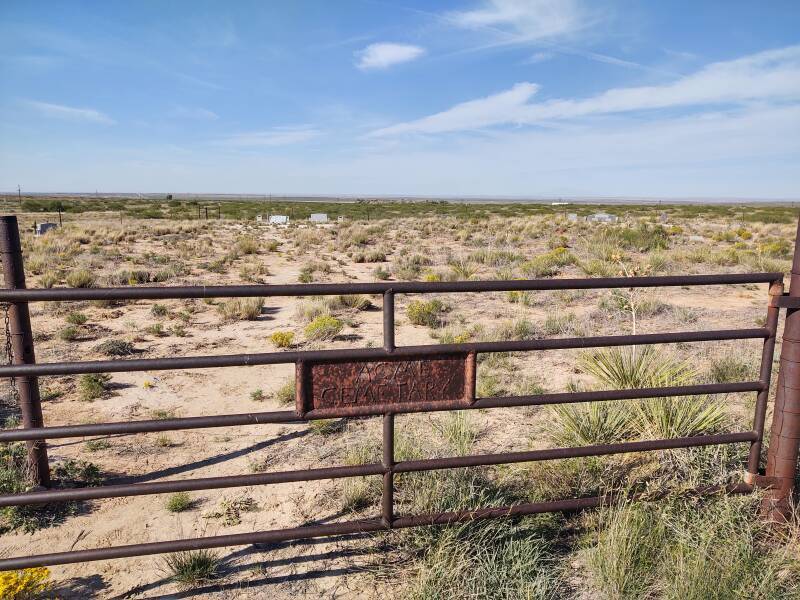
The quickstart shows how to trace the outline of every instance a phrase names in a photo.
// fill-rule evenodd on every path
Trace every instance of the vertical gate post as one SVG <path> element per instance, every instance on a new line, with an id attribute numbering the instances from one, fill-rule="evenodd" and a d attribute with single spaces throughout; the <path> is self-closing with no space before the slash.
<path id="1" fill-rule="evenodd" d="M 0 253 L 2 257 L 5 284 L 7 288 L 18 289 L 26 287 L 17 216 L 0 216 Z M 35 364 L 35 357 L 28 302 L 15 302 L 9 308 L 9 325 L 13 354 L 13 364 Z M 24 428 L 38 428 L 43 426 L 43 418 L 37 376 L 16 377 L 20 408 Z M 50 486 L 50 475 L 45 440 L 27 441 L 28 465 L 32 482 L 38 486 Z"/>
<path id="2" fill-rule="evenodd" d="M 777 521 L 784 520 L 789 516 L 797 471 L 798 453 L 800 446 L 800 309 L 788 308 L 786 314 L 775 401 L 774 411 L 766 470 L 766 476 L 770 484 L 762 507 L 766 517 Z M 798 226 L 790 278 L 789 297 L 800 298 L 800 220 Z"/>

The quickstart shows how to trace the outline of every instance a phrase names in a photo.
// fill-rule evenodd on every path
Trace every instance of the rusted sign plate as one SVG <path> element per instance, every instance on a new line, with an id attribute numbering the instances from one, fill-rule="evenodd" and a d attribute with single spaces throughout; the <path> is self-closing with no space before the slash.
<path id="1" fill-rule="evenodd" d="M 401 411 L 410 407 L 430 407 L 442 405 L 467 405 L 474 400 L 475 364 L 474 354 L 461 353 L 418 357 L 404 357 L 348 361 L 308 362 L 297 363 L 297 384 L 296 388 L 297 412 L 301 415 L 313 410 L 315 416 L 343 416 L 379 414 L 391 409 Z"/>

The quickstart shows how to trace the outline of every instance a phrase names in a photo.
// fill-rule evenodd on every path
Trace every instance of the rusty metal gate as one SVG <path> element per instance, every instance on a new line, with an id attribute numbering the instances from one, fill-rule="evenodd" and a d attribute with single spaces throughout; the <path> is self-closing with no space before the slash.
<path id="1" fill-rule="evenodd" d="M 783 294 L 783 273 L 728 274 L 614 278 L 443 282 L 392 282 L 335 284 L 93 288 L 87 289 L 25 289 L 16 217 L 1 217 L 0 242 L 7 288 L 0 290 L 0 302 L 10 303 L 14 364 L 0 367 L 0 377 L 16 378 L 24 420 L 22 429 L 0 431 L 0 442 L 27 441 L 30 464 L 41 487 L 27 493 L 0 495 L 0 506 L 12 506 L 378 475 L 383 477 L 381 517 L 285 529 L 167 541 L 0 559 L 0 570 L 138 556 L 197 549 L 274 542 L 559 511 L 570 511 L 599 506 L 609 499 L 606 495 L 432 514 L 397 515 L 393 496 L 395 474 L 404 473 L 727 444 L 750 444 L 745 481 L 728 489 L 733 492 L 749 492 L 757 485 L 769 485 L 778 490 L 777 501 L 785 503 L 791 488 L 786 456 L 796 455 L 800 415 L 800 369 L 782 368 L 777 404 L 788 407 L 775 415 L 786 422 L 773 426 L 773 437 L 787 440 L 774 457 L 771 447 L 766 477 L 761 474 L 760 459 L 780 307 L 787 307 L 791 316 L 799 305 L 800 283 L 788 297 Z M 361 293 L 383 296 L 383 347 L 142 359 L 36 363 L 27 303 L 49 301 L 174 299 L 238 297 L 315 296 Z M 764 327 L 721 330 L 413 346 L 395 346 L 395 294 L 567 290 L 722 285 L 767 284 L 768 298 Z M 70 489 L 47 489 L 49 481 L 45 440 L 98 435 L 127 434 L 248 425 L 307 422 L 321 418 L 383 415 L 382 461 L 378 463 L 241 475 Z M 484 409 L 729 393 L 754 391 L 756 399 L 752 428 L 748 431 L 586 446 L 403 461 L 394 460 L 394 415 L 417 412 Z M 292 410 L 76 425 L 48 426 L 43 425 L 36 377 L 42 376 L 283 364 L 296 364 L 296 407 Z M 475 397 L 476 358 L 479 354 L 726 340 L 763 339 L 759 378 L 753 381 L 483 398 Z M 795 365 L 800 363 L 787 349 L 790 323 L 800 341 L 800 321 L 787 318 L 783 358 Z M 794 272 L 800 273 L 800 262 L 796 255 Z"/>

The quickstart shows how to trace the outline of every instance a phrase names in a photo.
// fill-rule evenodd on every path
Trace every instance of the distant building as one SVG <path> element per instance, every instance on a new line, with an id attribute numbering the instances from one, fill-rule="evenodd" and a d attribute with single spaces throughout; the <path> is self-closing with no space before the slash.
<path id="1" fill-rule="evenodd" d="M 309 221 L 313 223 L 328 223 L 328 217 L 326 213 L 312 213 L 309 218 Z"/>
<path id="2" fill-rule="evenodd" d="M 286 215 L 270 215 L 269 220 L 270 225 L 276 225 L 287 226 L 289 223 L 289 217 Z"/>
<path id="3" fill-rule="evenodd" d="M 57 224 L 50 222 L 44 222 L 42 223 L 36 224 L 35 229 L 35 235 L 40 236 L 51 230 L 57 229 Z"/>
<path id="4" fill-rule="evenodd" d="M 577 213 L 568 213 L 567 216 L 568 221 L 572 222 L 576 222 L 578 221 L 578 217 Z"/>
<path id="5" fill-rule="evenodd" d="M 599 212 L 591 215 L 587 217 L 587 221 L 591 222 L 602 223 L 615 223 L 620 219 L 615 215 L 603 212 Z"/>

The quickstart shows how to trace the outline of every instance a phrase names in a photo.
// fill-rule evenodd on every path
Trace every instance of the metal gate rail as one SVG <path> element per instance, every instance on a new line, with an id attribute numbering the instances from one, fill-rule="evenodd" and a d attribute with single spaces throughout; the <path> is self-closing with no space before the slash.
<path id="1" fill-rule="evenodd" d="M 51 301 L 165 299 L 230 297 L 314 296 L 362 293 L 383 295 L 383 348 L 368 348 L 140 359 L 19 364 L 0 367 L 0 377 L 26 377 L 34 381 L 37 376 L 243 366 L 289 363 L 297 364 L 297 408 L 293 410 L 78 425 L 29 427 L 0 432 L 0 442 L 26 441 L 42 448 L 42 440 L 98 435 L 123 434 L 276 423 L 295 423 L 335 416 L 381 415 L 383 419 L 383 457 L 379 463 L 243 475 L 69 489 L 46 489 L 17 494 L 0 495 L 0 507 L 235 487 L 378 475 L 383 477 L 381 517 L 278 530 L 178 540 L 0 559 L 0 570 L 138 556 L 186 550 L 272 542 L 548 512 L 577 510 L 601 505 L 608 497 L 577 498 L 423 515 L 396 515 L 394 499 L 394 475 L 402 473 L 739 443 L 750 443 L 745 483 L 731 486 L 729 492 L 749 492 L 758 475 L 779 310 L 782 303 L 782 273 L 756 273 L 622 278 L 442 282 L 394 282 L 337 284 L 89 288 L 85 289 L 0 289 L 0 301 L 26 307 L 28 302 Z M 770 300 L 764 327 L 720 330 L 395 347 L 395 294 L 450 293 L 752 284 L 769 283 Z M 735 392 L 757 392 L 752 430 L 690 437 L 395 462 L 394 448 L 394 415 L 406 413 L 482 409 L 649 398 L 684 397 Z M 475 357 L 479 353 L 531 351 L 725 340 L 763 339 L 758 381 L 479 398 L 474 397 Z M 325 392 L 319 397 L 314 378 L 325 374 L 312 370 L 320 365 L 336 370 L 356 365 L 415 365 L 426 369 L 437 360 L 463 362 L 463 370 L 445 372 L 447 383 L 458 374 L 457 396 L 450 398 L 426 397 L 418 401 L 389 401 L 381 395 L 378 402 L 325 404 Z"/>

